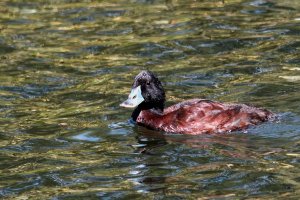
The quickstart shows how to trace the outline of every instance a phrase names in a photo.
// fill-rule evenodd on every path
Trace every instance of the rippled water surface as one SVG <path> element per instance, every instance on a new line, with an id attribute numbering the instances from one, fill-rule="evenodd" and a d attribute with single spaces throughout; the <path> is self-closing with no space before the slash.
<path id="1" fill-rule="evenodd" d="M 117 1 L 75 0 L 49 1 L 1 0 L 0 6 L 0 197 L 7 199 L 158 199 L 275 199 L 300 199 L 300 14 L 300 0 L 219 0 L 126 0 Z M 188 136 L 164 134 L 128 123 L 131 110 L 120 108 L 119 104 L 127 97 L 134 77 L 141 69 L 150 69 L 159 75 L 167 92 L 168 105 L 190 98 L 206 98 L 219 101 L 247 103 L 266 108 L 278 113 L 280 120 L 248 129 L 246 133 L 239 132 L 217 135 Z"/>

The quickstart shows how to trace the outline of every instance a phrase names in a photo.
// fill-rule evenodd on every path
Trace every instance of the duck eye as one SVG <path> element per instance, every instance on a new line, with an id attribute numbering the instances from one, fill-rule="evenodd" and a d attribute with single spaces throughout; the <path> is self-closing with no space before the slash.
<path id="1" fill-rule="evenodd" d="M 131 98 L 135 99 L 136 97 L 136 95 Z"/>
<path id="2" fill-rule="evenodd" d="M 150 82 L 149 81 L 145 84 L 150 85 Z"/>

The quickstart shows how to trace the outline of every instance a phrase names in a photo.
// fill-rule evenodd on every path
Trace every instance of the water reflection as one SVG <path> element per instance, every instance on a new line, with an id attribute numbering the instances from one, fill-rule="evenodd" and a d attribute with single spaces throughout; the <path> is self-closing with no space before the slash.
<path id="1" fill-rule="evenodd" d="M 137 138 L 138 143 L 143 145 L 137 146 L 137 151 L 142 153 L 144 158 L 142 163 L 129 172 L 132 175 L 138 176 L 130 180 L 136 185 L 136 190 L 143 193 L 152 192 L 163 193 L 182 188 L 183 183 L 187 188 L 196 187 L 203 190 L 207 190 L 211 188 L 229 191 L 239 189 L 241 194 L 249 194 L 253 195 L 262 194 L 270 188 L 276 188 L 276 191 L 294 191 L 292 184 L 281 184 L 282 176 L 278 176 L 276 172 L 288 169 L 293 171 L 296 167 L 293 159 L 282 159 L 288 150 L 285 147 L 292 142 L 289 140 L 276 139 L 267 140 L 255 134 L 241 134 L 237 133 L 233 134 L 191 136 L 154 134 L 154 132 L 141 128 L 140 134 Z M 256 170 L 252 171 L 250 166 L 256 166 Z M 172 182 L 173 188 L 165 186 Z M 239 182 L 239 186 L 234 185 Z M 232 193 L 233 197 L 237 194 Z M 185 179 L 182 177 L 190 177 Z"/>

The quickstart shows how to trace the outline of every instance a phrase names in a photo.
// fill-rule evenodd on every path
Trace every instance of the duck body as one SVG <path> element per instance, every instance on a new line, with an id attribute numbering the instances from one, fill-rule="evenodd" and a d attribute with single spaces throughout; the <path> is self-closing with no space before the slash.
<path id="1" fill-rule="evenodd" d="M 164 108 L 165 94 L 160 82 L 152 72 L 147 71 L 143 71 L 138 75 L 136 76 L 133 88 L 127 100 L 120 105 L 124 107 L 136 107 L 132 114 L 132 119 L 139 125 L 152 129 L 171 133 L 188 134 L 192 135 L 203 134 L 224 133 L 233 131 L 246 129 L 251 125 L 256 125 L 274 118 L 274 114 L 267 110 L 250 106 L 243 104 L 237 104 L 223 103 L 202 99 L 194 99 L 175 104 L 167 108 Z"/>
<path id="2" fill-rule="evenodd" d="M 245 129 L 251 125 L 256 125 L 262 122 L 267 121 L 274 115 L 266 110 L 253 107 L 242 104 L 226 104 L 203 99 L 193 99 L 191 100 L 185 101 L 166 108 L 162 113 L 158 113 L 150 109 L 141 111 L 136 121 L 140 125 L 156 130 L 172 133 L 187 134 L 195 135 L 200 134 L 223 133 Z"/>

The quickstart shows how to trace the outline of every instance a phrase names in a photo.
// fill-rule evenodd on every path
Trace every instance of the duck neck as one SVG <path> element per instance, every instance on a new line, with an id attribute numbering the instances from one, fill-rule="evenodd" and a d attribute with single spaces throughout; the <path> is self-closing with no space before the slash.
<path id="1" fill-rule="evenodd" d="M 139 105 L 138 107 L 136 107 L 132 113 L 131 117 L 134 122 L 136 122 L 137 119 L 141 111 L 141 109 Z"/>
<path id="2" fill-rule="evenodd" d="M 164 106 L 154 107 L 147 107 L 140 105 L 137 107 L 136 107 L 132 113 L 131 118 L 132 116 L 132 120 L 136 122 L 136 121 L 138 117 L 141 112 L 141 111 L 145 110 L 149 110 L 154 113 L 158 115 L 163 115 Z"/>

